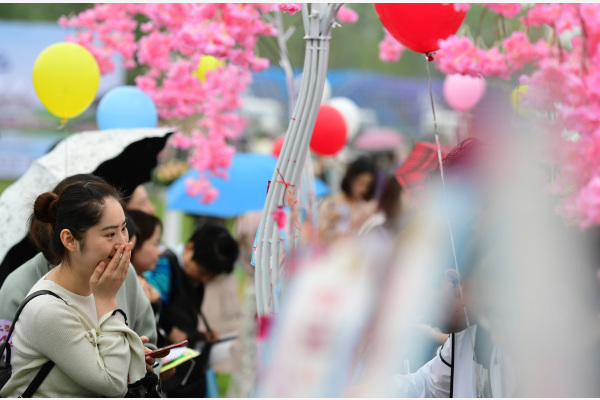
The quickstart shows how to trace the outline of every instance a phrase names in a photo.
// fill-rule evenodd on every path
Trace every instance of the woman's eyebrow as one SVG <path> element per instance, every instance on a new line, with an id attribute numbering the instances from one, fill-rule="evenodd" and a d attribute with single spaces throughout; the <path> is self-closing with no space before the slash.
<path id="1" fill-rule="evenodd" d="M 115 229 L 119 227 L 118 225 L 109 225 L 111 226 L 107 226 L 101 229 L 101 231 L 109 230 L 111 229 Z M 120 225 L 122 226 L 126 225 L 126 220 Z"/>

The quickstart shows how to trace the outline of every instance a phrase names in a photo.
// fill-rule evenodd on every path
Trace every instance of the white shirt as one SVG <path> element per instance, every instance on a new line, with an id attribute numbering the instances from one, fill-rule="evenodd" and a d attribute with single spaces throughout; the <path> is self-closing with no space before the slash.
<path id="1" fill-rule="evenodd" d="M 482 385 L 490 388 L 492 397 L 509 397 L 514 395 L 514 373 L 510 359 L 504 354 L 499 346 L 494 346 L 488 370 L 474 360 L 473 349 L 477 332 L 477 325 L 472 325 L 471 327 L 451 335 L 438 351 L 436 356 L 414 373 L 406 375 L 397 374 L 392 376 L 391 389 L 393 396 L 422 398 L 427 397 L 466 397 L 471 398 L 480 397 L 484 394 L 478 387 Z M 472 340 L 469 336 L 469 331 L 472 335 Z"/>

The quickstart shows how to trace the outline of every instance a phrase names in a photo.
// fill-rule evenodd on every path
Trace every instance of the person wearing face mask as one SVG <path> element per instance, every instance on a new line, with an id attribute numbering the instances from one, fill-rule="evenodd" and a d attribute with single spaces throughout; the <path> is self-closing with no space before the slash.
<path id="1" fill-rule="evenodd" d="M 34 205 L 30 235 L 49 261 L 56 267 L 42 277 L 30 290 L 28 294 L 47 289 L 60 297 L 39 296 L 29 302 L 16 322 L 13 340 L 12 376 L 0 393 L 2 397 L 16 397 L 21 395 L 38 372 L 47 361 L 52 361 L 54 365 L 34 394 L 41 397 L 121 397 L 126 394 L 129 384 L 142 380 L 147 371 L 144 346 L 141 339 L 127 324 L 127 314 L 117 306 L 117 294 L 127 275 L 132 246 L 129 242 L 123 203 L 118 193 L 111 185 L 95 180 L 88 180 L 62 185 L 57 191 L 44 193 L 38 196 Z"/>

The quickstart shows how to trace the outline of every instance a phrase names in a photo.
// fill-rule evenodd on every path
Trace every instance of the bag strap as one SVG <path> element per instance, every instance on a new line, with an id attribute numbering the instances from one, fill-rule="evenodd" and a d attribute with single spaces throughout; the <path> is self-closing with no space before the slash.
<path id="1" fill-rule="evenodd" d="M 54 366 L 54 361 L 50 360 L 44 364 L 24 392 L 20 397 L 25 398 L 31 398 L 32 396 L 39 387 Z"/>
<path id="2" fill-rule="evenodd" d="M 206 327 L 208 332 L 212 333 L 212 330 L 209 325 L 204 315 L 201 310 L 199 310 L 199 314 L 203 321 Z"/>
<path id="3" fill-rule="evenodd" d="M 53 292 L 49 290 L 40 290 L 31 294 L 24 299 L 21 303 L 15 315 L 14 319 L 10 328 L 8 334 L 4 343 L 4 347 L 0 352 L 0 356 L 6 349 L 5 366 L 10 368 L 11 356 L 11 347 L 9 343 L 11 335 L 12 335 L 17 321 L 23 309 L 28 302 L 34 298 L 43 295 L 51 295 L 63 301 L 68 305 L 66 301 L 59 296 Z"/>
<path id="4" fill-rule="evenodd" d="M 63 301 L 68 305 L 66 301 L 52 291 L 46 290 L 39 290 L 26 297 L 21 303 L 15 315 L 14 319 L 10 328 L 4 345 L 0 351 L 0 356 L 6 349 L 5 367 L 11 368 L 10 361 L 11 363 L 11 347 L 9 343 L 10 338 L 13 334 L 16 323 L 25 305 L 32 299 L 41 295 L 51 295 Z M 53 361 L 49 360 L 44 364 L 24 392 L 20 397 L 29 398 L 32 396 L 55 365 Z"/>

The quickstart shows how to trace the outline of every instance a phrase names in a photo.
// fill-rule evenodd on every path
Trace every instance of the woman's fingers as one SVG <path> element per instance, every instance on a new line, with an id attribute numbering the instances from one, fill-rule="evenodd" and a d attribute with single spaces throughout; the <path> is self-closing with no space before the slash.
<path id="1" fill-rule="evenodd" d="M 117 269 L 118 272 L 123 279 L 126 277 L 130 262 L 131 256 L 132 243 L 128 243 L 124 246 L 123 251 Z"/>
<path id="2" fill-rule="evenodd" d="M 116 270 L 118 266 L 121 261 L 125 247 L 125 245 L 118 245 L 117 249 L 114 254 L 106 269 L 106 273 L 111 274 Z"/>
<path id="3" fill-rule="evenodd" d="M 98 265 L 95 268 L 91 277 L 90 278 L 90 282 L 93 286 L 99 282 L 101 276 L 102 276 L 105 269 L 105 263 L 101 260 Z"/>
<path id="4" fill-rule="evenodd" d="M 115 277 L 120 280 L 125 278 L 128 270 L 131 254 L 131 243 L 128 243 L 124 245 L 118 245 L 114 254 L 111 260 L 105 270 L 105 277 L 109 279 Z"/>
<path id="5" fill-rule="evenodd" d="M 153 373 L 154 371 L 152 367 L 152 365 L 147 363 L 146 366 L 147 373 L 148 372 Z"/>

